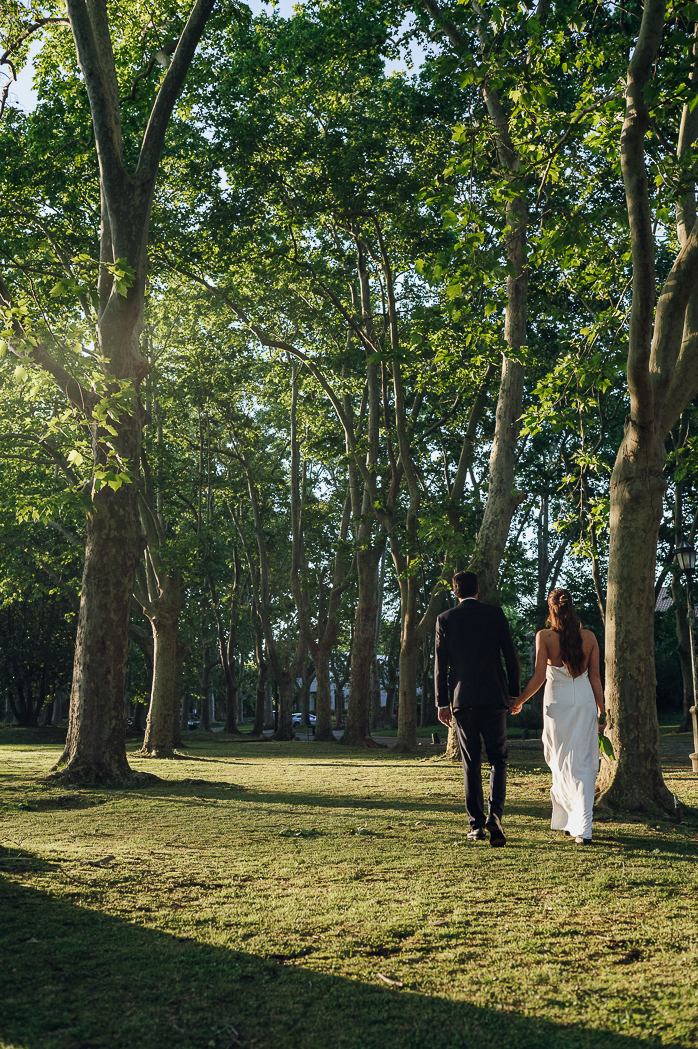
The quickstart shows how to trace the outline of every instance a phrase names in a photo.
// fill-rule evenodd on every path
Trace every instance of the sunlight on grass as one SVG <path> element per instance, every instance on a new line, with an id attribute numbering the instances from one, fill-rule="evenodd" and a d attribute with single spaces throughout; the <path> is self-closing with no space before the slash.
<path id="1" fill-rule="evenodd" d="M 60 1049 L 70 1046 L 353 1046 L 570 1046 L 695 1045 L 698 1038 L 698 999 L 695 991 L 698 822 L 596 823 L 592 849 L 579 848 L 549 829 L 549 774 L 539 750 L 513 750 L 505 827 L 510 839 L 504 851 L 467 842 L 460 768 L 440 756 L 399 757 L 386 750 L 366 753 L 313 743 L 241 744 L 214 738 L 192 740 L 180 761 L 156 761 L 130 753 L 132 767 L 156 773 L 162 781 L 145 789 L 68 791 L 38 782 L 60 752 L 60 743 L 24 743 L 19 730 L 2 731 L 1 885 L 7 919 L 0 933 L 6 960 L 2 1046 Z M 698 789 L 687 763 L 671 760 L 665 770 L 670 788 L 686 803 L 697 805 Z"/>

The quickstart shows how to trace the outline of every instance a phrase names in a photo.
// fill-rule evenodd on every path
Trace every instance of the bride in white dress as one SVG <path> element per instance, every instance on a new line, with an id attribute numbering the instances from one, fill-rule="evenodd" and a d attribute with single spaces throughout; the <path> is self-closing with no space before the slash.
<path id="1" fill-rule="evenodd" d="M 599 671 L 599 649 L 595 635 L 581 626 L 568 591 L 560 588 L 551 591 L 548 600 L 550 629 L 541 630 L 536 636 L 536 662 L 533 676 L 524 690 L 511 705 L 512 714 L 519 713 L 524 702 L 534 695 L 545 680 L 543 742 L 545 759 L 552 772 L 552 810 L 551 829 L 568 832 L 578 844 L 590 845 L 592 838 L 592 818 L 595 784 L 599 761 L 598 720 L 604 712 L 603 693 Z"/>

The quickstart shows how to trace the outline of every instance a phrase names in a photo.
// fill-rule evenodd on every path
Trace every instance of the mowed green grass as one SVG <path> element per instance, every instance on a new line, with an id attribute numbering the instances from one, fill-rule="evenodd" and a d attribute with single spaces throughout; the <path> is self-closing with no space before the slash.
<path id="1" fill-rule="evenodd" d="M 154 761 L 131 754 L 132 767 L 159 775 L 162 781 L 146 788 L 71 791 L 39 782 L 61 751 L 61 742 L 51 731 L 0 731 L 1 806 L 0 811 L 0 1044 L 7 1049 L 122 1049 L 272 1047 L 280 1049 L 538 1049 L 628 1049 L 640 1045 L 698 1045 L 698 816 L 684 821 L 596 823 L 592 848 L 581 848 L 549 830 L 549 773 L 538 750 L 512 750 L 505 850 L 467 842 L 460 766 L 428 752 L 414 757 L 310 743 L 237 743 L 222 736 L 190 739 L 182 761 Z M 698 806 L 698 783 L 687 759 L 668 761 L 665 771 L 670 788 L 686 803 Z"/>

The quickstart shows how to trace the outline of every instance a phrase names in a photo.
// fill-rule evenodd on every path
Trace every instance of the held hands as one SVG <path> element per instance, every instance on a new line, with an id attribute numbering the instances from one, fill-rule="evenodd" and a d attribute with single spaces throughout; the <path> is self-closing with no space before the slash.
<path id="1" fill-rule="evenodd" d="M 449 727 L 450 727 L 452 719 L 452 712 L 450 707 L 438 707 L 438 718 L 440 722 Z"/>
<path id="2" fill-rule="evenodd" d="M 510 704 L 509 708 L 512 715 L 516 715 L 520 713 L 523 706 L 523 702 L 520 702 L 518 697 L 513 697 L 509 697 Z"/>

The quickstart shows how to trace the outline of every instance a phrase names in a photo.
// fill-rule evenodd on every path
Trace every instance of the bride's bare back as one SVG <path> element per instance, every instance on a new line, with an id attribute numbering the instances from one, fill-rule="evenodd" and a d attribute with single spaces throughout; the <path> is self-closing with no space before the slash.
<path id="1" fill-rule="evenodd" d="M 552 629 L 543 629 L 538 635 L 545 646 L 546 652 L 546 660 L 548 664 L 557 667 L 563 667 L 560 649 L 559 633 Z M 584 660 L 581 674 L 590 669 L 590 665 L 594 652 L 596 652 L 596 663 L 598 672 L 598 644 L 592 631 L 581 629 Z"/>
<path id="2" fill-rule="evenodd" d="M 559 635 L 553 629 L 543 629 L 536 634 L 536 660 L 533 676 L 519 697 L 516 706 L 512 708 L 513 712 L 519 712 L 522 704 L 538 691 L 545 681 L 547 664 L 558 668 L 563 666 L 560 651 Z M 592 631 L 581 629 L 584 660 L 583 673 L 588 670 L 590 681 L 599 712 L 604 710 L 603 693 L 599 669 L 599 647 L 595 636 Z"/>

